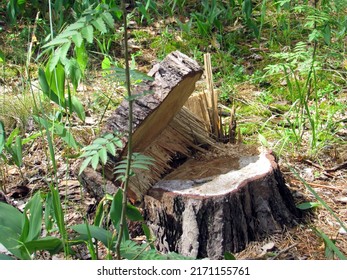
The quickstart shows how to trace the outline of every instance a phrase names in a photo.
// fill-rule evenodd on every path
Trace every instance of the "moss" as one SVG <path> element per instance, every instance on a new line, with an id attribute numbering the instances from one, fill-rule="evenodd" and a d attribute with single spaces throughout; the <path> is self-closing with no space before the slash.
<path id="1" fill-rule="evenodd" d="M 11 67 L 7 65 L 5 65 L 5 66 L 1 72 L 0 73 L 2 72 L 2 77 L 3 75 L 4 79 L 11 79 L 19 76 L 20 74 L 20 67 Z"/>
<path id="2" fill-rule="evenodd" d="M 133 30 L 131 33 L 133 37 L 134 37 L 139 41 L 147 40 L 148 39 L 152 38 L 151 34 L 145 30 Z"/>
<path id="3" fill-rule="evenodd" d="M 253 135 L 259 131 L 259 124 L 255 123 L 243 123 L 239 125 L 240 131 L 243 136 L 249 136 Z"/>

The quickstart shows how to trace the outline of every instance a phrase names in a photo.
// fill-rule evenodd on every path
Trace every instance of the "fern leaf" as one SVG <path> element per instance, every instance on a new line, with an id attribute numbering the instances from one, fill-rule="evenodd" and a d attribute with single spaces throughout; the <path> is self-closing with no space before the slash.
<path id="1" fill-rule="evenodd" d="M 94 29 L 92 25 L 89 25 L 82 28 L 81 33 L 83 37 L 84 38 L 86 39 L 88 43 L 93 43 L 93 35 Z"/>
<path id="2" fill-rule="evenodd" d="M 102 18 L 103 17 L 100 17 L 96 19 L 91 22 L 95 28 L 101 32 L 102 34 L 107 33 L 107 28 Z"/>
<path id="3" fill-rule="evenodd" d="M 109 12 L 106 12 L 101 15 L 101 16 L 104 22 L 112 29 L 114 28 L 114 20 L 112 16 Z"/>

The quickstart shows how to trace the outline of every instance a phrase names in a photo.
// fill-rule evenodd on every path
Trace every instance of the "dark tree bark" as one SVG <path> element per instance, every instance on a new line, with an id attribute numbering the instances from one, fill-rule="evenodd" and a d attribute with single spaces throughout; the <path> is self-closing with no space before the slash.
<path id="1" fill-rule="evenodd" d="M 238 170 L 231 170 L 225 174 L 212 176 L 205 178 L 186 180 L 176 179 L 159 181 L 145 196 L 146 218 L 157 239 L 157 248 L 163 252 L 174 251 L 187 256 L 201 258 L 222 259 L 225 252 L 238 252 L 244 249 L 250 241 L 259 240 L 270 234 L 282 231 L 285 226 L 292 226 L 296 224 L 300 214 L 295 206 L 292 196 L 285 184 L 275 159 L 269 152 L 260 154 L 257 160 Z M 184 169 L 184 165 L 180 167 Z"/>

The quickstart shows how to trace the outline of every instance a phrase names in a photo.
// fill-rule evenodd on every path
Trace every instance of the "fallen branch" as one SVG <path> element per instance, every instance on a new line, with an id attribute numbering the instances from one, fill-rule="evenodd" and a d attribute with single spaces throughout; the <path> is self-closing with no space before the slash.
<path id="1" fill-rule="evenodd" d="M 325 185 L 316 183 L 305 183 L 312 187 L 318 187 L 331 189 L 336 190 L 344 190 L 344 188 L 340 188 L 332 186 Z M 297 183 L 302 183 L 301 181 L 297 180 L 291 180 L 292 182 Z"/>
<path id="2" fill-rule="evenodd" d="M 341 169 L 347 169 L 347 161 L 344 162 L 334 167 L 329 169 L 325 169 L 326 172 L 333 172 L 337 171 Z"/>
<path id="3" fill-rule="evenodd" d="M 306 159 L 306 160 L 303 161 L 308 164 L 321 170 L 325 176 L 330 177 L 328 178 L 333 178 L 334 176 L 326 172 L 328 171 L 325 169 L 323 169 L 323 167 L 311 161 Z"/>

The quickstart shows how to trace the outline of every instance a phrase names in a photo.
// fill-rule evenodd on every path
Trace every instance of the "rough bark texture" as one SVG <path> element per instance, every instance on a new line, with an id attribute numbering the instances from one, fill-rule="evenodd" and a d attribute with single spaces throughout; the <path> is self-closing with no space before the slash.
<path id="1" fill-rule="evenodd" d="M 270 234 L 282 231 L 284 226 L 294 226 L 299 215 L 290 192 L 285 185 L 283 178 L 273 156 L 267 152 L 261 154 L 257 160 L 248 164 L 239 170 L 233 170 L 221 175 L 204 178 L 188 180 L 163 180 L 149 190 L 148 194 L 145 198 L 145 210 L 147 223 L 153 231 L 157 239 L 157 248 L 163 252 L 175 251 L 187 256 L 201 258 L 222 259 L 225 252 L 238 252 L 244 249 L 249 242 L 258 240 Z"/>

